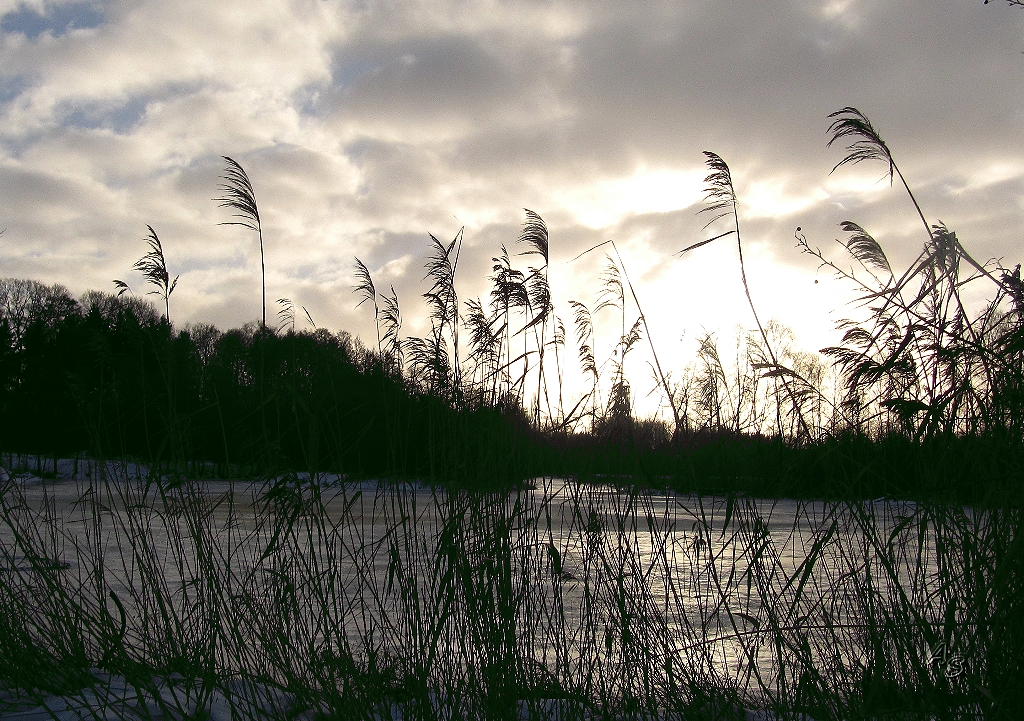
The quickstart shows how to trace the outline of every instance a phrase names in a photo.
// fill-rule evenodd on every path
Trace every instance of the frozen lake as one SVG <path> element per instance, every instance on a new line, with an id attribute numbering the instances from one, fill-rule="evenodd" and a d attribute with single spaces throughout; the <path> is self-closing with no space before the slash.
<path id="1" fill-rule="evenodd" d="M 386 663 L 402 670 L 437 662 L 436 673 L 460 673 L 501 646 L 501 652 L 527 661 L 537 683 L 552 675 L 573 688 L 595 683 L 594 673 L 611 683 L 655 686 L 704 680 L 752 691 L 771 688 L 781 667 L 810 662 L 837 673 L 854 673 L 868 661 L 867 609 L 880 600 L 915 606 L 919 623 L 942 625 L 935 594 L 954 569 L 937 558 L 933 517 L 912 503 L 882 500 L 860 503 L 709 497 L 629 490 L 556 478 L 536 479 L 526 488 L 500 495 L 449 493 L 411 484 L 350 483 L 325 475 L 312 491 L 306 477 L 275 482 L 193 480 L 163 491 L 140 466 L 61 463 L 9 477 L 2 473 L 5 512 L 0 524 L 0 569 L 29 596 L 57 584 L 99 615 L 125 613 L 126 638 L 144 647 L 157 628 L 168 626 L 199 644 L 211 633 L 210 608 L 238 615 L 224 665 L 248 664 L 241 647 L 279 637 L 319 658 L 349 657 L 357 664 Z M 630 677 L 625 669 L 656 669 L 659 678 Z M 984 516 L 963 508 L 964 517 L 983 524 Z M 920 632 L 920 654 L 930 652 Z"/>

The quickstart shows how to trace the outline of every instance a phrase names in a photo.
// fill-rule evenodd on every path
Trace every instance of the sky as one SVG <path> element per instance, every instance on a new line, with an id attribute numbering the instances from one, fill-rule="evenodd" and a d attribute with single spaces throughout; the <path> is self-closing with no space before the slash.
<path id="1" fill-rule="evenodd" d="M 215 202 L 226 155 L 243 165 L 256 191 L 265 241 L 268 322 L 274 322 L 277 298 L 289 298 L 321 327 L 346 330 L 375 345 L 372 312 L 352 294 L 354 257 L 364 260 L 378 289 L 396 288 L 408 335 L 428 334 L 423 263 L 430 249 L 428 232 L 446 241 L 465 228 L 456 284 L 462 299 L 487 296 L 492 260 L 505 244 L 521 269 L 536 263 L 516 242 L 528 207 L 547 221 L 550 237 L 550 279 L 556 311 L 572 333 L 570 299 L 594 307 L 608 246 L 571 260 L 600 242 L 614 240 L 641 302 L 661 363 L 678 376 L 693 357 L 694 339 L 710 331 L 728 348 L 737 329 L 754 323 L 740 280 L 736 242 L 731 236 L 679 256 L 677 251 L 729 228 L 721 223 L 704 228 L 705 149 L 719 154 L 733 171 L 750 293 L 762 319 L 783 322 L 807 351 L 838 343 L 837 320 L 853 315 L 851 288 L 796 247 L 795 228 L 833 259 L 843 260 L 841 221 L 854 220 L 877 238 L 898 270 L 913 261 L 927 238 L 907 196 L 876 163 L 832 170 L 844 148 L 826 148 L 829 113 L 851 105 L 866 114 L 887 143 L 930 222 L 944 221 L 976 259 L 1020 263 L 1024 220 L 1024 8 L 979 0 L 700 2 L 325 2 L 313 0 L 244 2 L 0 0 L 0 275 L 63 284 L 77 295 L 124 278 L 140 295 L 147 287 L 131 265 L 146 252 L 147 224 L 157 232 L 178 285 L 170 300 L 175 326 L 208 321 L 226 330 L 260 318 L 260 243 Z M 638 412 L 652 408 L 645 346 L 631 355 Z M 609 309 L 598 315 L 599 356 L 607 356 L 621 320 Z"/>

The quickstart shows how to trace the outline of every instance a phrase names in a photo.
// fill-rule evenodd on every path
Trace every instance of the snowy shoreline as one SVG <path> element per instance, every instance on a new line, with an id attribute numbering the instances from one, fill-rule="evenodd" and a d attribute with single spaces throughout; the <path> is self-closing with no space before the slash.
<path id="1" fill-rule="evenodd" d="M 96 681 L 73 693 L 58 695 L 33 696 L 0 686 L 0 721 L 76 721 L 88 719 L 189 719 L 204 718 L 210 721 L 240 721 L 244 719 L 277 718 L 305 721 L 331 717 L 327 709 L 319 710 L 297 703 L 294 695 L 263 684 L 235 679 L 204 690 L 199 680 L 188 683 L 179 675 L 151 679 L 144 689 L 136 688 L 123 677 L 110 674 L 94 668 L 88 672 Z M 605 716 L 599 711 L 572 699 L 540 698 L 516 701 L 516 721 L 595 721 Z M 785 714 L 718 704 L 697 713 L 746 721 L 815 721 L 803 713 Z M 384 702 L 351 714 L 352 718 L 365 718 L 374 721 L 402 721 L 419 717 L 412 703 Z M 611 716 L 616 721 L 685 721 L 687 714 L 660 708 L 655 713 L 641 712 Z M 429 695 L 432 717 L 442 719 L 452 717 L 432 691 Z"/>

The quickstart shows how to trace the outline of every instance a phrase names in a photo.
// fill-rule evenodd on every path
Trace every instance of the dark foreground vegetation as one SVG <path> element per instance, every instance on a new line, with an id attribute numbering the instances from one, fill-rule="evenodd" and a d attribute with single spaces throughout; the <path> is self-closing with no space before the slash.
<path id="1" fill-rule="evenodd" d="M 20 687 L 29 707 L 52 694 L 129 718 L 235 718 L 372 719 L 686 719 L 748 721 L 747 709 L 771 711 L 764 719 L 1019 719 L 1024 652 L 1020 510 L 979 511 L 950 506 L 857 502 L 775 504 L 747 499 L 669 497 L 625 490 L 618 495 L 594 485 L 542 481 L 536 490 L 496 494 L 390 485 L 334 486 L 291 478 L 269 483 L 129 482 L 131 467 L 81 463 L 81 481 L 1 482 L 4 580 L 0 590 L 0 685 Z"/>
<path id="2" fill-rule="evenodd" d="M 1024 287 L 1016 270 L 974 260 L 951 230 L 926 220 L 885 143 L 860 112 L 847 107 L 832 116 L 831 139 L 850 143 L 843 164 L 878 160 L 903 184 L 925 229 L 923 252 L 908 269 L 895 270 L 874 238 L 854 222 L 844 222 L 846 260 L 833 262 L 796 230 L 799 247 L 862 292 L 861 319 L 845 321 L 843 343 L 818 355 L 801 352 L 778 322 L 762 323 L 747 287 L 736 195 L 726 161 L 707 152 L 712 238 L 684 249 L 735 236 L 741 276 L 756 327 L 727 364 L 710 334 L 685 371 L 663 369 L 637 293 L 613 242 L 594 306 L 569 300 L 571 333 L 557 314 L 547 277 L 549 238 L 543 220 L 530 210 L 517 245 L 535 265 L 519 271 L 506 248 L 494 260 L 490 299 L 460 300 L 455 287 L 462 233 L 446 244 L 431 236 L 426 299 L 433 329 L 426 338 L 403 337 L 397 293 L 378 293 L 368 269 L 357 260 L 357 297 L 376 320 L 375 347 L 323 329 L 297 332 L 295 306 L 283 299 L 276 329 L 263 321 L 232 331 L 170 323 L 172 282 L 156 232 L 150 227 L 149 252 L 136 264 L 162 301 L 162 313 L 118 280 L 119 295 L 91 292 L 76 300 L 64 288 L 11 279 L 0 281 L 0 453 L 13 453 L 2 478 L 5 581 L 0 590 L 0 681 L 27 689 L 83 688 L 96 667 L 142 689 L 178 673 L 202 704 L 240 679 L 289 693 L 294 707 L 323 718 L 393 712 L 392 704 L 421 717 L 513 717 L 523 699 L 571 700 L 570 717 L 683 714 L 687 718 L 731 718 L 752 704 L 816 718 L 1017 717 L 1024 639 L 1022 496 L 1024 473 Z M 144 466 L 146 482 L 124 483 L 115 472 L 93 473 L 69 513 L 80 514 L 81 534 L 59 509 L 48 481 L 30 492 L 14 471 L 56 475 L 61 458 Z M 667 421 L 634 418 L 628 356 L 646 342 Z M 264 245 L 253 187 L 242 167 L 229 158 L 221 201 Z M 523 481 L 553 477 L 615 481 L 623 493 L 611 497 L 581 486 L 560 500 L 530 495 Z M 755 496 L 827 500 L 793 509 L 787 541 L 772 535 Z M 418 479 L 433 489 L 430 515 L 409 485 L 377 486 L 373 500 L 326 480 L 363 478 Z M 606 362 L 597 357 L 596 315 L 613 313 L 621 330 Z M 210 495 L 199 478 L 266 480 L 247 501 L 231 487 Z M 590 381 L 587 394 L 565 399 L 560 382 L 571 358 Z M 698 494 L 697 511 L 663 503 L 651 488 Z M 969 310 L 961 296 L 981 283 L 987 301 Z M 740 660 L 707 650 L 727 641 Z M 918 504 L 877 505 L 880 497 Z"/>

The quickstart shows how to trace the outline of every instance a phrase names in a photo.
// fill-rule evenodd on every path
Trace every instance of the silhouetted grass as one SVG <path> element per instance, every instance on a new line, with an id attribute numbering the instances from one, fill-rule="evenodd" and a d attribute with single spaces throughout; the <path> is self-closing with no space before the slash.
<path id="1" fill-rule="evenodd" d="M 280 477 L 263 483 L 182 481 L 143 473 L 134 483 L 130 464 L 93 464 L 88 479 L 38 482 L 4 478 L 0 542 L 3 565 L 0 680 L 29 690 L 37 701 L 47 693 L 95 701 L 103 684 L 125 687 L 166 716 L 190 715 L 211 704 L 251 710 L 269 695 L 279 700 L 266 717 L 371 718 L 373 713 L 418 718 L 508 718 L 560 704 L 576 717 L 731 718 L 744 707 L 804 713 L 814 718 L 1013 718 L 1019 702 L 1021 588 L 1020 509 L 970 510 L 955 505 L 860 502 L 775 503 L 736 497 L 666 496 L 629 488 L 540 481 L 537 489 L 493 494 L 389 484 L 336 485 L 331 478 Z"/>

